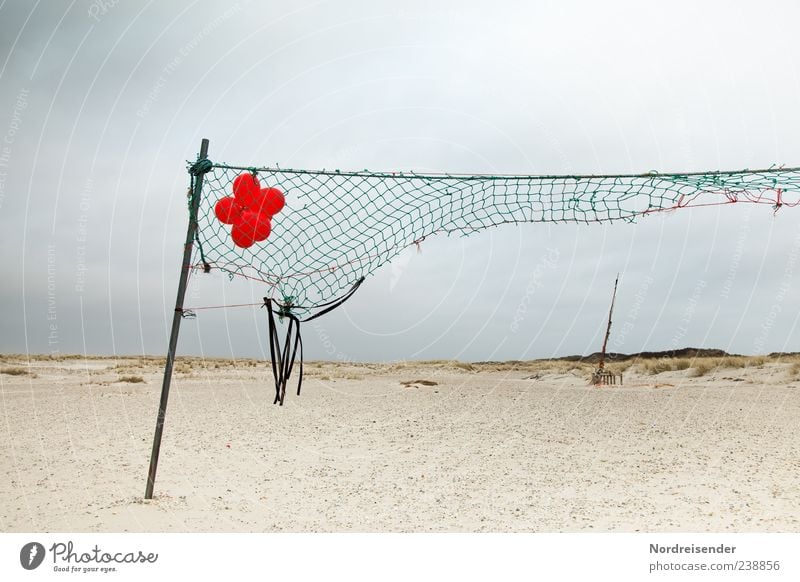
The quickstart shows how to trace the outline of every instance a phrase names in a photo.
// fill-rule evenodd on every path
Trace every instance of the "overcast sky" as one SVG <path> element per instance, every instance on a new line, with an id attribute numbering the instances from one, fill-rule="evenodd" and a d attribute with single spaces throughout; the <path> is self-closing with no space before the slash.
<path id="1" fill-rule="evenodd" d="M 210 138 L 210 159 L 236 164 L 292 167 L 534 174 L 692 171 L 800 165 L 798 56 L 795 28 L 800 12 L 797 2 L 450 2 L 414 1 L 171 2 L 6 0 L 0 3 L 0 297 L 0 351 L 26 353 L 165 354 L 187 221 L 185 160 L 195 158 L 202 137 Z M 799 349 L 800 208 L 773 213 L 769 207 L 738 205 L 651 216 L 633 225 L 526 225 L 498 228 L 470 238 L 432 239 L 375 272 L 346 306 L 305 327 L 304 340 L 309 358 L 376 360 L 455 358 L 464 360 L 525 359 L 598 351 L 615 274 L 622 273 L 611 350 L 629 352 L 703 345 L 746 354 Z M 265 355 L 264 311 L 247 308 L 205 313 L 183 323 L 178 353 L 246 357 Z M 214 273 L 193 279 L 187 306 L 259 300 L 264 289 Z"/>

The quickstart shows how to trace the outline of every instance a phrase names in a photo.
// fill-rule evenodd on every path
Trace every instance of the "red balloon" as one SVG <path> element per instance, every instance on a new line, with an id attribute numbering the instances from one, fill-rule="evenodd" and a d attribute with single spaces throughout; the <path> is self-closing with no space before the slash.
<path id="1" fill-rule="evenodd" d="M 242 223 L 238 223 L 233 225 L 231 232 L 232 239 L 235 245 L 241 248 L 247 248 L 253 245 L 255 241 L 252 235 L 248 233 L 246 229 L 242 225 Z"/>
<path id="2" fill-rule="evenodd" d="M 260 194 L 260 184 L 257 177 L 250 173 L 242 173 L 233 182 L 233 191 L 235 199 L 241 207 L 249 208 L 255 205 Z"/>
<path id="3" fill-rule="evenodd" d="M 258 214 L 263 213 L 266 206 L 266 197 L 265 195 L 266 189 L 259 189 L 257 193 L 252 197 L 252 204 L 248 209 Z"/>
<path id="4" fill-rule="evenodd" d="M 270 216 L 264 213 L 257 215 L 257 220 L 254 232 L 254 241 L 259 242 L 265 240 L 268 238 L 271 232 L 271 223 Z"/>
<path id="5" fill-rule="evenodd" d="M 278 214 L 282 210 L 285 205 L 285 198 L 282 192 L 276 188 L 266 188 L 261 190 L 261 194 L 263 195 L 264 199 L 262 210 L 271 216 Z"/>
<path id="6" fill-rule="evenodd" d="M 239 225 L 242 230 L 248 237 L 252 237 L 254 241 L 259 242 L 267 239 L 271 231 L 271 223 L 270 218 L 267 214 L 263 213 L 258 214 L 250 210 L 246 210 L 242 212 L 242 219 Z"/>
<path id="7" fill-rule="evenodd" d="M 233 197 L 229 196 L 219 199 L 214 208 L 216 217 L 224 224 L 236 224 L 241 218 L 241 208 Z"/>

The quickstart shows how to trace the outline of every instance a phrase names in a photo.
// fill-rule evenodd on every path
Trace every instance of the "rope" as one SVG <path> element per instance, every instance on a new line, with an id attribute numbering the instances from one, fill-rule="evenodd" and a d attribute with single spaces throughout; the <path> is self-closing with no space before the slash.
<path id="1" fill-rule="evenodd" d="M 273 403 L 278 403 L 281 407 L 284 402 L 287 385 L 291 376 L 298 353 L 299 353 L 299 368 L 297 390 L 297 395 L 300 395 L 303 377 L 303 347 L 300 326 L 301 322 L 309 322 L 327 313 L 340 306 L 352 296 L 364 281 L 362 277 L 348 293 L 339 299 L 329 302 L 322 311 L 302 320 L 292 313 L 293 306 L 288 303 L 280 303 L 268 297 L 264 297 L 263 307 L 266 307 L 268 314 L 268 334 L 270 341 L 270 349 L 271 363 L 275 387 L 275 398 Z M 282 347 L 275 318 L 276 314 L 280 318 L 285 318 L 289 320 L 284 341 Z"/>
<path id="2" fill-rule="evenodd" d="M 264 303 L 268 313 L 268 333 L 270 341 L 270 348 L 271 362 L 275 386 L 275 398 L 273 404 L 278 403 L 283 406 L 285 397 L 286 387 L 291 375 L 299 347 L 300 358 L 297 391 L 298 397 L 301 390 L 303 374 L 303 358 L 302 339 L 300 333 L 300 322 L 297 317 L 290 313 L 284 313 L 283 310 L 276 312 L 273 308 L 273 300 L 265 296 Z M 277 325 L 274 318 L 276 314 L 289 319 L 285 340 L 282 349 L 280 342 Z M 293 344 L 293 349 L 289 350 Z"/>
<path id="3" fill-rule="evenodd" d="M 188 308 L 183 309 L 183 311 L 196 311 L 201 310 L 222 309 L 244 307 L 263 306 L 263 301 L 258 303 L 234 304 L 207 306 L 194 307 Z"/>
<path id="4" fill-rule="evenodd" d="M 212 162 L 206 158 L 198 159 L 198 160 L 189 166 L 188 170 L 191 175 L 195 177 L 202 175 L 212 170 L 214 166 L 213 162 Z"/>

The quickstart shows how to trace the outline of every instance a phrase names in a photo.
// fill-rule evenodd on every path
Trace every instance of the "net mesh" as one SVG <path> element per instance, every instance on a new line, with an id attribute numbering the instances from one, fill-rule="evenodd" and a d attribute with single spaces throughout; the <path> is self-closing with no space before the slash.
<path id="1" fill-rule="evenodd" d="M 246 168 L 213 163 L 205 176 L 197 216 L 198 268 L 205 265 L 267 284 L 267 294 L 302 314 L 336 299 L 407 247 L 436 234 L 468 234 L 502 224 L 549 222 L 560 223 L 586 223 L 630 221 L 647 214 L 692 207 L 740 203 L 770 204 L 774 209 L 797 205 L 800 200 L 800 168 L 771 168 L 765 170 L 697 173 L 590 176 L 430 175 L 409 173 L 313 171 L 267 168 Z M 279 188 L 286 196 L 286 208 L 272 219 L 272 232 L 268 239 L 245 249 L 234 246 L 229 228 L 215 217 L 214 206 L 219 199 L 232 194 L 232 181 L 243 172 L 255 172 L 262 186 Z"/>

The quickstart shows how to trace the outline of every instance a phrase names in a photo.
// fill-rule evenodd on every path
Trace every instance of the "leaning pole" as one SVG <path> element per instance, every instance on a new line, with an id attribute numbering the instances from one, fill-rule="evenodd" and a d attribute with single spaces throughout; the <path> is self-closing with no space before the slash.
<path id="1" fill-rule="evenodd" d="M 189 272 L 191 268 L 191 259 L 194 241 L 197 229 L 197 216 L 204 178 L 204 172 L 200 164 L 207 159 L 209 139 L 202 139 L 198 161 L 190 170 L 195 179 L 191 193 L 190 208 L 190 214 L 180 274 L 176 301 L 165 367 L 161 394 L 146 485 L 145 499 L 152 499 L 158 463 L 162 437 L 177 343 L 183 311 L 183 306 Z"/>

